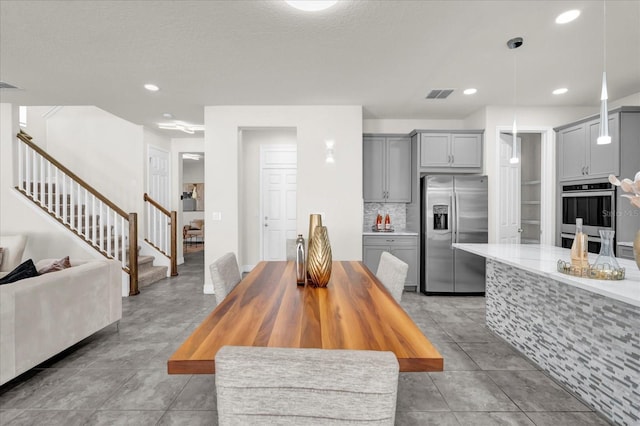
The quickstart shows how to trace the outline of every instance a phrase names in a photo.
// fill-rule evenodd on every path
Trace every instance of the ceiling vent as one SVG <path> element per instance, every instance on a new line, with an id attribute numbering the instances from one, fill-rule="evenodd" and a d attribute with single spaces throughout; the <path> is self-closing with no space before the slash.
<path id="1" fill-rule="evenodd" d="M 13 85 L 3 81 L 0 81 L 0 89 L 19 89 L 19 87 Z"/>
<path id="2" fill-rule="evenodd" d="M 432 89 L 426 97 L 426 99 L 445 99 L 455 90 L 453 89 Z"/>

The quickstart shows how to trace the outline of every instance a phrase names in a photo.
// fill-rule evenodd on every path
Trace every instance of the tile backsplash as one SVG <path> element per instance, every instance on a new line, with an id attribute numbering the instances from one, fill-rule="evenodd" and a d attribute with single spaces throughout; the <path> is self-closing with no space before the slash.
<path id="1" fill-rule="evenodd" d="M 371 231 L 371 228 L 375 223 L 378 211 L 380 211 L 384 217 L 385 213 L 388 212 L 391 220 L 391 224 L 396 231 L 404 231 L 406 227 L 406 204 L 402 203 L 364 203 L 364 218 L 363 222 L 364 226 L 364 231 Z"/>

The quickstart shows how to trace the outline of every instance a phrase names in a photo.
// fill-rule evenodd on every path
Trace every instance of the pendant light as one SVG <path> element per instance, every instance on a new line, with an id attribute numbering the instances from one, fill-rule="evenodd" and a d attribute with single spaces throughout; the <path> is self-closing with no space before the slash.
<path id="1" fill-rule="evenodd" d="M 510 159 L 510 164 L 516 164 L 520 161 L 517 155 L 517 116 L 516 112 L 517 106 L 517 60 L 516 55 L 514 50 L 514 115 L 512 129 L 512 135 L 513 139 L 512 144 L 512 156 Z M 518 48 L 523 45 L 523 37 L 517 37 L 509 40 L 507 43 L 508 48 L 513 50 Z"/>
<path id="2" fill-rule="evenodd" d="M 608 97 L 606 79 L 606 0 L 603 0 L 603 68 L 602 81 L 601 98 L 600 121 L 600 131 L 597 140 L 598 145 L 611 144 L 611 138 L 609 134 L 608 123 L 608 110 L 607 103 Z"/>

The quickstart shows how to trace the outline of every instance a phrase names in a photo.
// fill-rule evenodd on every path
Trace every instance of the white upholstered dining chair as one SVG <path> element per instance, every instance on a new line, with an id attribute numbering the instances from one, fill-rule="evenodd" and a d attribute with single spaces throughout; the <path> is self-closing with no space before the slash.
<path id="1" fill-rule="evenodd" d="M 361 425 L 393 425 L 395 417 L 399 367 L 396 357 L 392 352 L 375 351 L 223 346 L 215 356 L 218 421 L 220 426 L 253 424 L 320 425 L 356 424 Z"/>
<path id="2" fill-rule="evenodd" d="M 241 276 L 235 254 L 233 252 L 229 252 L 214 261 L 210 266 L 210 274 L 214 289 L 216 300 L 216 305 L 219 305 L 233 288 L 241 281 Z"/>
<path id="3" fill-rule="evenodd" d="M 383 252 L 381 256 L 377 271 L 376 276 L 386 287 L 397 302 L 400 303 L 408 270 L 408 265 L 404 262 L 388 252 Z"/>

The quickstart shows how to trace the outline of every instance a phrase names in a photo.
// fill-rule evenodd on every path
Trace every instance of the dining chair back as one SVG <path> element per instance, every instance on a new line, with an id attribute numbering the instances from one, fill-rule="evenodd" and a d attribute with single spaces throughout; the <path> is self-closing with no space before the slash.
<path id="1" fill-rule="evenodd" d="M 383 252 L 381 256 L 377 271 L 376 276 L 385 286 L 398 303 L 401 301 L 402 294 L 408 270 L 408 264 L 399 259 L 388 252 Z"/>
<path id="2" fill-rule="evenodd" d="M 215 358 L 218 420 L 219 425 L 271 424 L 320 425 L 352 424 L 365 425 L 394 425 L 399 368 L 397 358 L 392 352 L 376 351 L 224 346 L 217 353 Z"/>
<path id="3" fill-rule="evenodd" d="M 235 254 L 233 252 L 229 252 L 214 261 L 210 266 L 210 271 L 211 279 L 213 284 L 216 301 L 216 305 L 219 305 L 233 288 L 241 281 L 241 276 Z"/>

